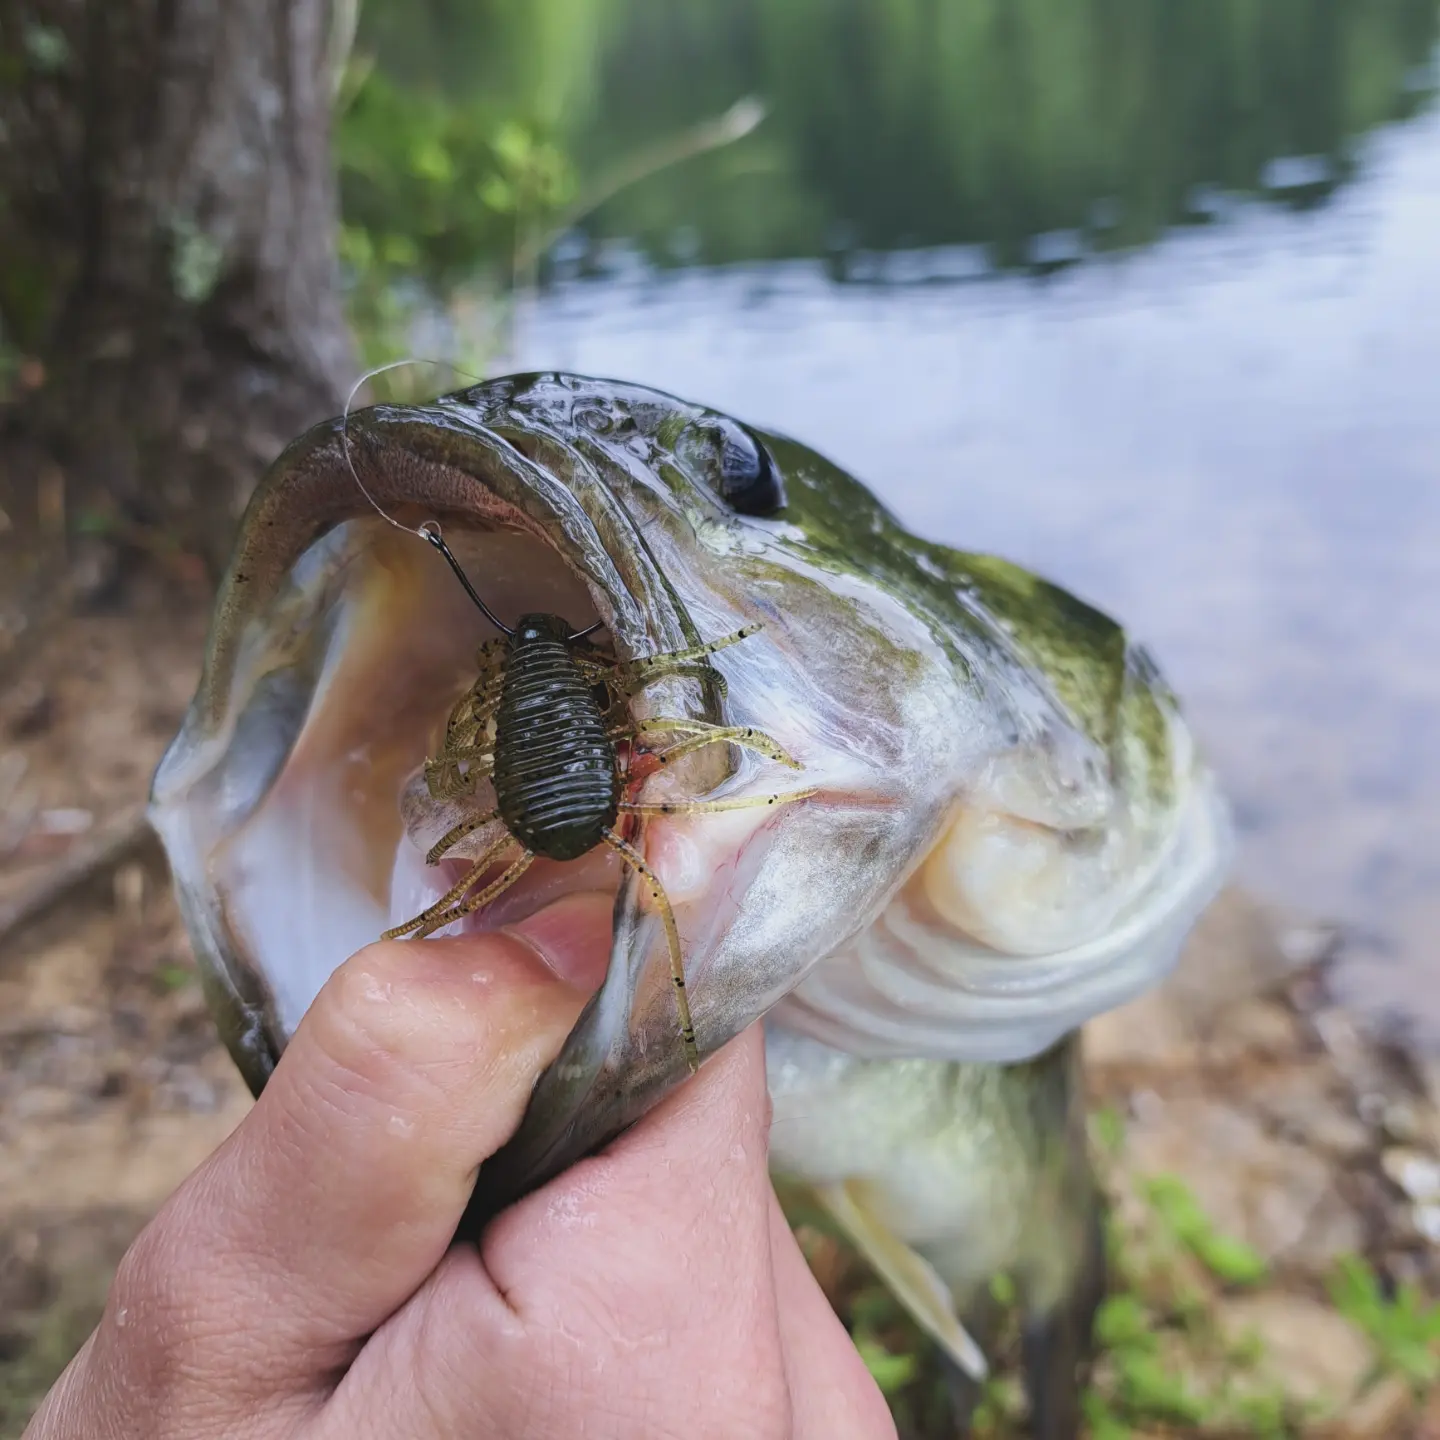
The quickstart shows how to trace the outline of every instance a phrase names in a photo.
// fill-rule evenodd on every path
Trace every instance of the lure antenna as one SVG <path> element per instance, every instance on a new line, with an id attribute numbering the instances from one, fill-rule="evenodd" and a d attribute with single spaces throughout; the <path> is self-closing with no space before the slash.
<path id="1" fill-rule="evenodd" d="M 444 539 L 437 522 L 427 520 L 415 531 L 434 546 L 441 554 L 474 604 L 489 621 L 506 636 L 512 636 L 515 632 L 495 615 L 475 589 L 458 561 Z"/>

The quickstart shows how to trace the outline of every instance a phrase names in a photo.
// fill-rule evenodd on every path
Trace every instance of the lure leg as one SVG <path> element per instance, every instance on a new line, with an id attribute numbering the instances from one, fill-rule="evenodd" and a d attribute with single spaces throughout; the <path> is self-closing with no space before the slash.
<path id="1" fill-rule="evenodd" d="M 616 671 L 632 676 L 658 670 L 666 674 L 677 665 L 692 664 L 752 636 L 764 627 L 759 624 L 752 624 L 716 640 L 674 651 L 658 653 L 629 661 L 616 661 L 598 650 L 588 646 L 575 646 L 572 653 L 582 668 L 605 672 Z"/>
<path id="2" fill-rule="evenodd" d="M 426 865 L 435 865 L 456 844 L 467 836 L 498 818 L 498 810 L 492 810 L 481 815 L 470 817 L 456 825 L 431 847 L 426 856 Z"/>
<path id="3" fill-rule="evenodd" d="M 460 772 L 457 761 L 466 760 L 478 761 L 489 758 L 491 747 L 483 739 L 487 723 L 500 707 L 499 677 L 479 681 L 457 701 L 450 714 L 440 755 L 427 759 L 425 766 L 426 782 L 432 796 L 438 799 L 448 799 L 473 792 L 476 781 L 491 772 L 472 763 L 468 772 Z"/>
<path id="4" fill-rule="evenodd" d="M 653 669 L 667 669 L 677 662 L 687 662 L 699 660 L 734 645 L 759 632 L 764 627 L 758 623 L 743 627 L 717 640 L 675 651 L 659 653 L 630 662 L 619 667 L 634 674 Z"/>
<path id="5" fill-rule="evenodd" d="M 647 881 L 664 926 L 669 954 L 671 974 L 686 1061 L 692 1074 L 699 1068 L 698 1050 L 688 998 L 679 935 L 672 908 L 658 878 L 638 851 L 613 831 L 607 831 L 604 837 L 606 842 Z"/>
<path id="6" fill-rule="evenodd" d="M 413 939 L 422 939 L 445 926 L 490 904 L 519 879 L 535 858 L 534 853 L 526 849 L 498 879 L 468 898 L 436 913 L 439 909 L 472 885 L 488 865 L 494 854 L 504 846 L 516 842 L 508 834 L 468 873 L 464 881 L 428 910 L 407 925 L 385 932 L 383 939 L 397 938 L 413 930 Z"/>
<path id="7" fill-rule="evenodd" d="M 703 660 L 689 660 L 666 666 L 657 673 L 647 673 L 638 679 L 628 672 L 627 666 L 611 661 L 594 665 L 581 661 L 579 666 L 591 684 L 605 684 L 611 696 L 611 707 L 659 678 L 687 676 L 714 684 L 723 698 L 729 690 L 724 676 Z M 648 660 L 635 663 L 647 664 Z"/>
<path id="8" fill-rule="evenodd" d="M 628 697 L 659 679 L 687 676 L 696 680 L 713 684 L 723 699 L 728 693 L 728 683 L 723 674 L 704 661 L 685 661 L 639 677 L 621 674 L 608 681 L 618 698 Z"/>
<path id="9" fill-rule="evenodd" d="M 446 893 L 425 910 L 404 925 L 384 932 L 382 939 L 396 938 L 427 923 L 435 916 L 458 901 L 485 871 L 497 856 L 513 839 L 508 833 L 494 843 L 466 873 L 464 877 Z M 449 845 L 443 840 L 429 853 L 433 854 Z"/>
<path id="10" fill-rule="evenodd" d="M 441 755 L 425 762 L 424 770 L 428 791 L 434 799 L 450 799 L 473 792 L 478 779 L 487 778 L 493 773 L 494 762 L 492 750 L 489 746 L 466 746 L 444 751 Z M 469 761 L 468 768 L 462 772 L 458 767 L 461 761 Z"/>
<path id="11" fill-rule="evenodd" d="M 663 766 L 680 757 L 714 743 L 727 742 L 755 751 L 796 770 L 803 769 L 772 737 L 752 727 L 721 726 L 687 719 L 657 718 L 641 722 L 627 731 L 633 737 L 650 733 L 671 731 L 679 733 L 690 732 L 690 738 L 655 754 L 653 758 Z"/>
<path id="12" fill-rule="evenodd" d="M 498 637 L 481 643 L 476 652 L 476 668 L 481 681 L 487 680 L 489 672 L 503 666 L 507 644 L 506 638 Z"/>
<path id="13" fill-rule="evenodd" d="M 483 692 L 474 690 L 461 697 L 453 709 L 447 725 L 444 748 L 448 750 L 460 745 L 472 744 L 500 706 L 500 692 L 497 684 Z"/>
<path id="14" fill-rule="evenodd" d="M 481 667 L 476 679 L 453 705 L 447 728 L 447 745 L 451 736 L 471 723 L 478 723 L 488 718 L 498 706 L 505 670 L 505 656 L 502 652 L 488 658 L 485 653 L 489 646 L 482 646 L 478 657 Z"/>
<path id="15" fill-rule="evenodd" d="M 790 803 L 809 798 L 818 793 L 819 786 L 787 793 L 706 801 L 643 803 L 622 802 L 619 806 L 620 813 L 650 816 L 686 814 L 714 813 L 764 807 Z"/>
<path id="16" fill-rule="evenodd" d="M 686 673 L 718 683 L 723 693 L 724 687 L 723 677 L 704 662 L 707 657 L 731 646 L 759 632 L 763 627 L 757 624 L 747 626 L 717 640 L 674 652 L 667 652 L 616 665 L 614 685 L 623 693 L 631 694 L 665 676 Z"/>

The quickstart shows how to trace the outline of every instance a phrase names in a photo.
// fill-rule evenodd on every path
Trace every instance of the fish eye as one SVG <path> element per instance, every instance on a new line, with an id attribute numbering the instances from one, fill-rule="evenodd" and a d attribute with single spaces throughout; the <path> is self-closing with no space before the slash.
<path id="1" fill-rule="evenodd" d="M 765 446 L 744 427 L 733 421 L 723 421 L 716 427 L 719 446 L 718 489 L 720 496 L 731 509 L 742 515 L 760 517 L 772 515 L 786 505 L 786 498 L 777 465 Z"/>

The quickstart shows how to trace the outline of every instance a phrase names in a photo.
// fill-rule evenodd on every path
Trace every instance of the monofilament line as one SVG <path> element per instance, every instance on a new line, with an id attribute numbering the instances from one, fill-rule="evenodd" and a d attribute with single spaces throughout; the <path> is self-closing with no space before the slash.
<path id="1" fill-rule="evenodd" d="M 414 365 L 446 366 L 455 375 L 481 383 L 480 378 L 457 369 L 454 365 L 418 357 L 408 357 L 373 368 L 360 376 L 351 387 L 346 399 L 341 421 L 341 442 L 347 465 L 359 490 L 369 504 L 384 521 L 395 528 L 423 539 L 436 546 L 459 574 L 458 566 L 441 538 L 438 522 L 430 520 L 417 527 L 405 526 L 383 509 L 361 480 L 354 464 L 351 444 L 348 435 L 348 421 L 356 397 L 361 389 L 376 377 L 394 370 Z"/>

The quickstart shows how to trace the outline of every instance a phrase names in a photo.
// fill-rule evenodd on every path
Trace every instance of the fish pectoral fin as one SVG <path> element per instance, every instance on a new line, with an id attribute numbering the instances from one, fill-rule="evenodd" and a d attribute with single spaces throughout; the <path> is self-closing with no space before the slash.
<path id="1" fill-rule="evenodd" d="M 846 1181 L 814 1187 L 819 1201 L 920 1327 L 931 1336 L 966 1374 L 979 1383 L 987 1378 L 990 1370 L 984 1353 L 958 1319 L 951 1291 L 934 1267 L 875 1216 L 854 1182 Z"/>

